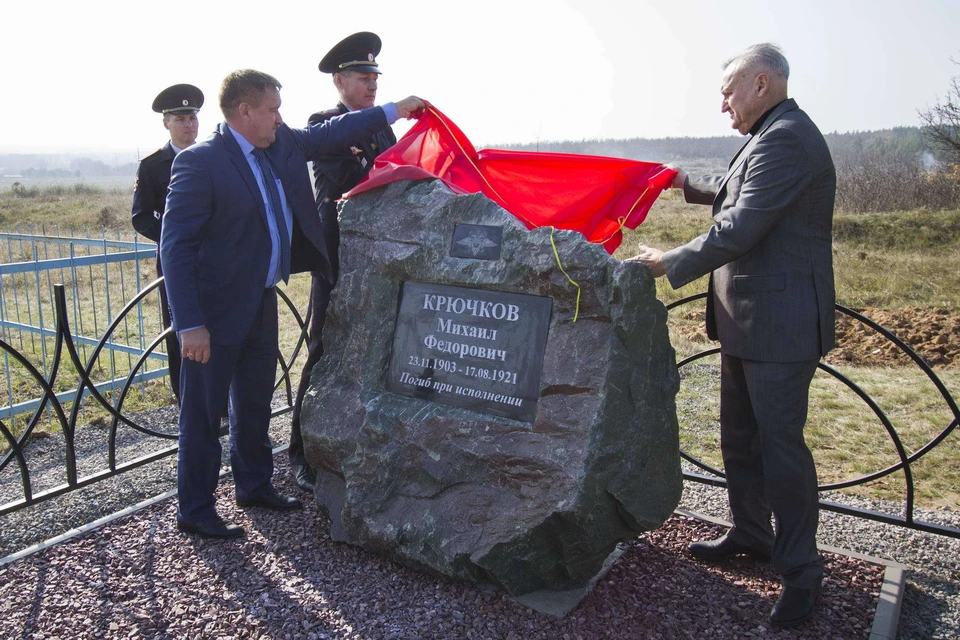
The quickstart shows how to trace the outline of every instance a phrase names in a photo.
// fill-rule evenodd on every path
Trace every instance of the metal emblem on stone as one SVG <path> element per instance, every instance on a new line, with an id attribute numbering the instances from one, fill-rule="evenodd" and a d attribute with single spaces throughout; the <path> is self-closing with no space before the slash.
<path id="1" fill-rule="evenodd" d="M 487 260 L 499 260 L 501 256 L 501 251 L 503 228 L 499 226 L 492 226 L 460 223 L 456 225 L 453 234 L 450 252 L 450 257 L 469 258 Z"/>
<path id="2" fill-rule="evenodd" d="M 326 314 L 323 356 L 312 371 L 301 419 L 306 458 L 317 472 L 316 499 L 330 519 L 330 537 L 459 579 L 496 586 L 535 610 L 561 616 L 573 609 L 637 534 L 659 527 L 678 505 L 682 484 L 675 398 L 680 381 L 666 325 L 667 315 L 648 270 L 638 263 L 618 261 L 576 232 L 555 231 L 555 253 L 548 228 L 530 230 L 483 194 L 455 195 L 438 180 L 396 182 L 346 200 L 340 211 L 340 275 Z M 495 228 L 499 259 L 472 259 L 489 250 L 480 234 Z M 557 265 L 557 257 L 580 286 L 579 293 Z"/>

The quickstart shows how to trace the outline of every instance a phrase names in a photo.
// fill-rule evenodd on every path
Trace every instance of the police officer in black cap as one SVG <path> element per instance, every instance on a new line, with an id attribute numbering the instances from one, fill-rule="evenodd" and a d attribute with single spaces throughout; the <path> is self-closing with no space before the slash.
<path id="1" fill-rule="evenodd" d="M 195 143 L 198 133 L 198 121 L 197 114 L 204 101 L 203 93 L 197 87 L 187 84 L 177 84 L 162 91 L 155 99 L 152 106 L 153 111 L 163 114 L 163 123 L 171 138 L 162 148 L 142 159 L 138 168 L 133 197 L 132 212 L 132 222 L 136 231 L 159 245 L 162 220 L 170 177 L 172 162 L 177 153 Z M 179 385 L 181 357 L 179 344 L 175 334 L 167 337 L 167 351 L 170 382 L 179 403 L 180 392 Z M 165 329 L 170 326 L 170 316 L 165 287 L 161 284 L 160 289 L 161 311 Z M 162 276 L 159 249 L 156 257 L 157 275 Z"/>
<path id="2" fill-rule="evenodd" d="M 367 139 L 358 140 L 346 151 L 333 155 L 312 158 L 317 204 L 334 273 L 334 283 L 315 273 L 312 278 L 309 327 L 308 356 L 301 378 L 291 421 L 292 427 L 289 449 L 291 468 L 298 486 L 307 491 L 314 491 L 315 474 L 306 463 L 300 429 L 300 417 L 304 395 L 309 385 L 312 369 L 323 353 L 321 338 L 327 308 L 338 271 L 339 227 L 336 202 L 367 175 L 378 155 L 396 143 L 396 138 L 389 126 Z M 376 58 L 381 49 L 381 40 L 375 33 L 361 32 L 347 37 L 331 49 L 318 64 L 320 72 L 332 74 L 339 96 L 339 102 L 335 108 L 313 114 L 309 119 L 310 126 L 348 112 L 374 106 L 380 72 Z"/>

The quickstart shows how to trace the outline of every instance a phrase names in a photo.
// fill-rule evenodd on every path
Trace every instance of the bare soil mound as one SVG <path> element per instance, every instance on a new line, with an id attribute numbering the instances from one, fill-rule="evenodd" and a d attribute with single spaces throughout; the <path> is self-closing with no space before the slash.
<path id="1" fill-rule="evenodd" d="M 960 365 L 960 312 L 952 309 L 936 307 L 910 307 L 894 310 L 886 310 L 874 308 L 854 309 L 859 313 L 887 329 L 910 347 L 930 365 L 938 367 L 949 367 Z M 832 363 L 865 366 L 905 366 L 911 364 L 911 360 L 897 345 L 882 334 L 856 319 L 841 313 L 837 313 L 837 348 L 829 353 L 825 361 Z M 709 343 L 703 324 L 693 325 L 675 325 L 674 330 L 681 336 L 695 343 Z M 683 319 L 703 322 L 704 312 L 700 310 L 683 314 Z"/>
<path id="2" fill-rule="evenodd" d="M 905 343 L 932 366 L 953 366 L 960 363 L 960 313 L 952 309 L 923 307 L 911 307 L 896 310 L 868 309 L 856 309 L 857 312 L 887 329 Z M 837 337 L 838 347 L 828 355 L 827 360 L 831 362 L 871 366 L 900 366 L 910 364 L 910 358 L 885 336 L 858 320 L 841 313 L 837 318 Z"/>

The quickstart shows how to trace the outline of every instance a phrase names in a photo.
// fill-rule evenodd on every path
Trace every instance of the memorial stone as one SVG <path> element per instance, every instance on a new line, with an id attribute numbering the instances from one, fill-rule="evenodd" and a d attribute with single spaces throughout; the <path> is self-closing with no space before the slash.
<path id="1" fill-rule="evenodd" d="M 571 610 L 624 548 L 617 545 L 662 524 L 679 502 L 681 482 L 675 396 L 680 384 L 666 326 L 666 315 L 646 266 L 618 261 L 578 233 L 541 228 L 530 231 L 484 195 L 454 195 L 439 181 L 402 182 L 360 194 L 341 207 L 341 274 L 329 308 L 323 337 L 325 354 L 313 372 L 303 411 L 302 426 L 307 460 L 317 470 L 316 499 L 330 517 L 331 537 L 456 578 L 498 586 L 526 605 L 558 616 Z"/>

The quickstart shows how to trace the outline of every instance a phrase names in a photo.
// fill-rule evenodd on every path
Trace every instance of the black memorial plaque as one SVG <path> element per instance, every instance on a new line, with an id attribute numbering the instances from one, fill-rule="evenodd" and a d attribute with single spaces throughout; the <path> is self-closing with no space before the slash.
<path id="1" fill-rule="evenodd" d="M 528 422 L 535 421 L 545 347 L 552 308 L 552 298 L 545 297 L 405 281 L 402 289 L 390 365 L 387 376 L 387 387 L 391 392 Z"/>
<path id="2" fill-rule="evenodd" d="M 457 224 L 454 229 L 451 242 L 450 256 L 455 257 L 488 260 L 499 260 L 501 256 L 502 237 L 503 227 L 496 226 L 469 224 Z"/>

